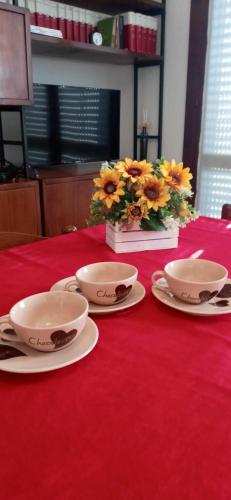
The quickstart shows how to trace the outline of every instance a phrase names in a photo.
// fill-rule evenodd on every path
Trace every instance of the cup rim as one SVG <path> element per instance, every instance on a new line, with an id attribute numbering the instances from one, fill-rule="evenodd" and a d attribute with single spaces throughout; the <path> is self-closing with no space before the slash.
<path id="1" fill-rule="evenodd" d="M 101 261 L 103 262 L 98 262 L 87 264 L 77 269 L 75 273 L 76 278 L 82 282 L 86 284 L 95 285 L 99 286 L 100 285 L 106 285 L 108 286 L 114 284 L 120 283 L 127 280 L 132 278 L 136 275 L 137 277 L 138 271 L 137 267 L 129 263 L 119 261 Z M 101 264 L 110 264 L 116 265 L 121 264 L 130 267 L 132 271 L 133 269 L 133 274 L 125 278 L 118 279 L 110 281 L 99 281 L 101 282 L 95 281 L 88 281 L 81 278 L 83 277 L 79 277 L 78 273 L 83 269 L 87 267 L 92 267 Z"/>
<path id="2" fill-rule="evenodd" d="M 58 294 L 61 295 L 66 294 L 69 292 L 60 290 L 58 291 L 50 291 L 42 292 L 28 296 L 22 298 L 14 304 L 11 308 L 9 312 L 10 319 L 12 323 L 23 328 L 37 331 L 38 330 L 52 330 L 55 328 L 61 328 L 64 324 L 64 323 L 58 323 L 54 325 L 50 326 L 44 326 L 36 327 L 23 324 L 25 323 L 18 322 L 13 319 L 12 318 L 11 314 L 16 306 L 18 306 L 21 301 L 26 300 L 32 297 L 36 296 L 36 297 L 44 295 Z M 71 321 L 65 322 L 65 328 L 66 327 L 74 322 L 73 321 L 74 321 L 82 319 L 85 315 L 86 313 L 88 316 L 89 305 L 88 301 L 84 296 L 77 294 L 76 295 L 72 294 L 72 299 L 73 301 L 73 297 L 76 297 L 78 301 L 79 300 L 83 302 L 85 302 L 85 308 L 83 312 L 77 317 L 71 320 Z"/>
<path id="3" fill-rule="evenodd" d="M 183 259 L 177 259 L 169 262 L 165 265 L 164 270 L 168 276 L 169 275 L 172 278 L 182 283 L 193 284 L 197 284 L 198 285 L 202 284 L 206 285 L 207 284 L 209 285 L 214 283 L 218 283 L 228 277 L 228 271 L 226 267 L 221 264 L 214 261 L 207 259 L 203 259 L 185 258 Z M 187 280 L 183 280 L 185 279 L 175 277 L 166 270 L 167 266 L 172 263 L 175 262 L 184 262 L 189 261 L 193 261 L 208 262 L 215 265 L 224 270 L 225 274 L 224 276 L 218 279 L 209 281 L 200 281 L 202 282 Z"/>

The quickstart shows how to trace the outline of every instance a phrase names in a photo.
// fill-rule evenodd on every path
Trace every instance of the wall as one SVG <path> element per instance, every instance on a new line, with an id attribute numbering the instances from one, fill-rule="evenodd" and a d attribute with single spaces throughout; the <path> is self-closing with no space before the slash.
<path id="1" fill-rule="evenodd" d="M 164 86 L 164 101 L 163 124 L 163 148 L 162 146 L 163 155 L 167 158 L 174 158 L 178 161 L 182 160 L 184 128 L 185 105 L 186 95 L 187 71 L 188 48 L 190 9 L 191 0 L 166 0 L 167 5 L 166 14 L 165 71 Z"/>

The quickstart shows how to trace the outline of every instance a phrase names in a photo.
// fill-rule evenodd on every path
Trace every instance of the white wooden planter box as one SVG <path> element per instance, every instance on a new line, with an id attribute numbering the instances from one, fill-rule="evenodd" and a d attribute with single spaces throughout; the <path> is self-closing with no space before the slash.
<path id="1" fill-rule="evenodd" d="M 117 222 L 115 226 L 107 222 L 106 227 L 106 242 L 116 253 L 133 252 L 148 250 L 155 250 L 172 248 L 176 248 L 178 244 L 179 229 L 162 231 L 144 231 L 140 228 L 138 223 L 134 223 L 130 225 L 119 225 Z"/>

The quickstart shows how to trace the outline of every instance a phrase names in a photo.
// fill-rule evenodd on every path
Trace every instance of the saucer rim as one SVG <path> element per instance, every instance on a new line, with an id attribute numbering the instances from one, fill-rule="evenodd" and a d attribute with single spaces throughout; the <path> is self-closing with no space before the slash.
<path id="1" fill-rule="evenodd" d="M 142 301 L 146 294 L 145 286 L 138 280 L 134 283 L 133 289 L 128 296 L 123 302 L 106 306 L 89 302 L 89 309 L 88 314 L 109 314 L 126 309 L 135 305 Z M 75 279 L 75 276 L 71 276 L 62 279 L 56 282 L 51 286 L 50 291 L 55 291 L 55 286 L 63 281 L 68 280 Z M 131 293 L 137 293 L 140 295 L 131 301 Z"/>
<path id="2" fill-rule="evenodd" d="M 174 296 L 170 297 L 164 292 L 159 289 L 154 285 L 152 285 L 152 293 L 155 298 L 160 302 L 165 305 L 171 308 L 182 312 L 186 314 L 197 316 L 215 316 L 222 315 L 231 314 L 231 305 L 226 309 L 215 309 L 209 313 L 205 307 L 208 303 L 196 304 L 189 304 L 185 302 L 182 302 L 175 297 Z M 228 277 L 226 280 L 226 283 L 231 284 L 231 278 Z M 159 278 L 156 282 L 162 281 L 163 283 L 163 278 Z"/>
<path id="3" fill-rule="evenodd" d="M 77 353 L 78 351 L 78 342 L 81 337 L 85 334 L 86 336 L 86 330 L 88 327 L 88 336 L 90 333 L 88 344 L 84 351 L 71 358 L 57 364 L 54 358 L 54 362 L 48 366 L 46 364 L 46 360 L 44 360 L 46 366 L 42 367 L 38 367 L 34 369 L 28 368 L 17 367 L 17 363 L 18 357 L 6 359 L 7 360 L 0 360 L 0 373 L 2 369 L 2 371 L 14 373 L 30 374 L 37 373 L 42 373 L 52 371 L 66 367 L 79 361 L 85 357 L 93 350 L 97 343 L 99 338 L 99 332 L 98 327 L 94 320 L 88 316 L 85 326 L 77 338 L 68 346 L 55 352 L 49 352 L 35 351 L 35 356 L 30 356 L 30 352 L 34 352 L 30 347 L 26 345 L 22 347 L 22 352 L 29 353 L 29 357 L 34 358 L 34 359 L 48 356 L 48 360 L 52 355 L 52 361 L 55 355 L 61 356 L 62 352 L 70 351 L 70 357 L 73 349 L 77 345 Z M 11 342 L 10 345 L 16 346 L 14 342 Z M 24 362 L 27 357 L 23 357 Z M 0 342 L 1 346 L 4 342 Z M 17 344 L 17 348 L 19 348 L 19 344 Z M 12 363 L 15 364 L 15 366 L 12 366 Z M 4 345 L 8 343 L 4 343 Z"/>

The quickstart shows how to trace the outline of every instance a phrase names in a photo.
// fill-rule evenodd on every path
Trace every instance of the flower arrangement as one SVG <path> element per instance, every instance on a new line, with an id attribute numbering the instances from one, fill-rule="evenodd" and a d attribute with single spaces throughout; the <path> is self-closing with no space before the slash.
<path id="1" fill-rule="evenodd" d="M 99 177 L 94 179 L 95 189 L 91 200 L 89 225 L 106 222 L 125 224 L 137 222 L 142 230 L 165 230 L 177 227 L 183 227 L 190 221 L 197 217 L 196 211 L 188 201 L 192 194 L 190 181 L 193 177 L 188 167 L 184 168 L 183 163 L 176 164 L 175 160 L 167 161 L 163 157 L 151 163 L 146 160 L 139 161 L 126 158 L 113 164 L 106 162 L 102 164 Z"/>

